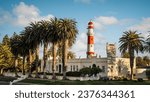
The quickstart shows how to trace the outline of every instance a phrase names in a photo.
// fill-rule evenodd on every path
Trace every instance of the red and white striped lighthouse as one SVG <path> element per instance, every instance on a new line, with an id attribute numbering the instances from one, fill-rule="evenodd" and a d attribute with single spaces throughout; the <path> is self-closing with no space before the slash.
<path id="1" fill-rule="evenodd" d="M 92 58 L 90 57 L 94 56 L 94 30 L 93 32 L 94 27 L 93 23 L 91 20 L 88 24 L 88 29 L 87 27 L 88 31 L 87 34 L 88 38 L 87 45 L 87 58 Z"/>

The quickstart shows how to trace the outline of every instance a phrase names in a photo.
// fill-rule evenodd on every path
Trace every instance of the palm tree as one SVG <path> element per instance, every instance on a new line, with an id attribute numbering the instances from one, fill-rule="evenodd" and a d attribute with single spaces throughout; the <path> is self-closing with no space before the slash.
<path id="1" fill-rule="evenodd" d="M 60 25 L 59 27 L 60 23 L 60 20 L 55 17 L 54 19 L 50 19 L 49 35 L 48 39 L 49 37 L 52 44 L 52 54 L 53 58 L 52 63 L 52 71 L 53 75 L 52 79 L 56 79 L 55 71 L 56 67 L 56 57 L 57 49 L 56 51 L 57 45 L 57 43 L 61 40 L 60 33 L 60 27 L 59 29 Z"/>
<path id="2" fill-rule="evenodd" d="M 46 75 L 46 64 L 48 52 L 48 43 L 50 42 L 49 33 L 48 34 L 49 29 L 49 25 L 50 25 L 49 21 L 45 21 L 43 20 L 39 22 L 41 27 L 40 28 L 41 30 L 40 31 L 42 35 L 42 43 L 44 43 L 43 54 L 43 58 L 44 64 L 43 68 L 44 76 L 43 78 L 47 78 Z"/>
<path id="3" fill-rule="evenodd" d="M 145 42 L 144 51 L 148 52 L 149 54 L 150 52 L 150 35 L 149 35 Z"/>
<path id="4" fill-rule="evenodd" d="M 19 44 L 21 40 L 19 35 L 18 35 L 14 32 L 13 36 L 10 38 L 10 42 L 11 52 L 13 53 L 14 57 L 13 56 L 14 60 L 14 64 L 15 72 L 15 77 L 18 77 L 17 71 L 18 61 L 19 52 L 20 48 L 19 50 Z"/>
<path id="5" fill-rule="evenodd" d="M 66 19 L 60 19 L 60 27 L 62 42 L 63 46 L 62 49 L 63 47 L 62 54 L 62 59 L 63 73 L 63 79 L 66 79 L 66 75 L 67 63 L 67 54 L 68 44 L 68 40 L 74 41 L 75 40 L 78 32 L 76 25 L 76 21 L 72 19 L 68 19 L 64 18 Z M 74 40 L 72 40 L 73 38 Z"/>
<path id="6" fill-rule="evenodd" d="M 130 59 L 130 63 L 131 73 L 131 77 L 130 77 L 132 81 L 133 77 L 133 71 L 134 59 L 135 55 L 134 57 L 134 52 L 138 53 L 141 49 L 143 45 L 142 46 L 143 41 L 143 37 L 139 36 L 141 35 L 136 32 L 138 31 L 134 31 L 128 30 L 130 31 L 125 31 L 121 38 L 119 40 L 120 45 L 119 48 L 121 53 L 123 54 L 127 51 L 128 51 Z"/>
<path id="7" fill-rule="evenodd" d="M 33 60 L 34 49 L 35 49 L 34 45 L 33 40 L 32 27 L 30 26 L 25 27 L 25 30 L 23 31 L 24 33 L 23 32 L 24 36 L 24 39 L 26 39 L 25 42 L 29 48 L 28 51 L 28 63 L 29 69 L 29 73 L 28 77 L 32 77 L 31 72 L 32 74 L 31 70 L 31 66 L 34 59 Z"/>
<path id="8" fill-rule="evenodd" d="M 76 57 L 74 52 L 70 51 L 68 51 L 67 58 L 68 59 L 74 59 Z"/>
<path id="9" fill-rule="evenodd" d="M 31 37 L 30 37 L 35 49 L 35 53 L 36 59 L 35 58 L 36 62 L 36 76 L 34 77 L 39 78 L 38 71 L 39 55 L 39 46 L 42 41 L 42 35 L 40 31 L 41 31 L 40 24 L 39 22 L 32 22 L 30 24 L 31 30 L 30 34 L 31 32 Z"/>
<path id="10" fill-rule="evenodd" d="M 29 54 L 29 47 L 27 43 L 26 42 L 26 38 L 25 33 L 23 30 L 20 35 L 21 35 L 21 40 L 19 44 L 20 54 L 23 58 L 23 63 L 22 74 L 25 75 L 25 61 L 27 57 Z"/>

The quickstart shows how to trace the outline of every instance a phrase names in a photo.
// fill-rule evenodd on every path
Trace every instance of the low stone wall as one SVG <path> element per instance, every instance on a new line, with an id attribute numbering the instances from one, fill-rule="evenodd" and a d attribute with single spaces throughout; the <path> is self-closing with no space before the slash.
<path id="1" fill-rule="evenodd" d="M 96 75 L 98 76 L 94 76 L 88 77 L 89 76 L 81 77 L 74 77 L 68 76 L 66 77 L 70 80 L 78 80 L 82 81 L 91 80 L 99 80 L 100 76 L 101 75 Z M 4 76 L 10 76 L 15 77 L 15 73 L 8 72 L 10 73 L 4 73 Z M 62 80 L 63 78 L 63 76 L 57 76 L 55 77 L 59 80 Z M 49 79 L 52 79 L 52 75 L 47 75 L 48 80 Z M 20 76 L 22 76 L 22 73 L 16 73 Z M 39 75 L 40 78 L 43 78 L 43 75 Z M 33 77 L 35 77 L 35 74 L 32 74 Z M 25 76 L 28 76 L 28 74 L 27 72 Z"/>

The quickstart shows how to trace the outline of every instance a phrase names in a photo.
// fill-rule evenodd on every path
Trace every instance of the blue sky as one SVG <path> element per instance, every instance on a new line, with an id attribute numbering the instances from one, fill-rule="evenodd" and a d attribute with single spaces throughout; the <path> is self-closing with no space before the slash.
<path id="1" fill-rule="evenodd" d="M 116 43 L 117 47 L 118 45 L 118 41 L 124 31 L 131 29 L 132 30 L 136 30 L 140 33 L 145 37 L 148 35 L 148 31 L 150 31 L 150 9 L 149 4 L 150 6 L 150 0 L 5 0 L 0 0 L 0 42 L 5 34 L 7 34 L 10 36 L 15 32 L 19 33 L 19 32 L 23 30 L 24 27 L 28 25 L 29 22 L 33 21 L 37 21 L 43 19 L 48 19 L 52 17 L 65 18 L 70 18 L 74 19 L 78 22 L 77 25 L 79 32 L 76 43 L 75 44 L 72 48 L 71 50 L 75 52 L 77 56 L 86 57 L 87 41 L 87 35 L 86 37 L 87 29 L 87 24 L 91 19 L 93 20 L 95 29 L 94 28 L 95 34 L 95 50 L 96 54 L 100 55 L 105 57 L 106 55 L 105 46 L 107 42 L 112 43 Z M 117 51 L 117 55 L 119 56 L 120 55 L 119 51 Z M 41 54 L 42 54 L 42 49 L 40 50 Z"/>

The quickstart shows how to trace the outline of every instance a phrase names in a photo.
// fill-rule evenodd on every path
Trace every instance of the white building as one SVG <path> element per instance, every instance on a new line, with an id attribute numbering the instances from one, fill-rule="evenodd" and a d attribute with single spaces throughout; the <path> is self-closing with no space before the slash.
<path id="1" fill-rule="evenodd" d="M 78 71 L 83 68 L 86 67 L 93 67 L 91 66 L 95 65 L 100 68 L 101 68 L 103 72 L 101 73 L 100 73 L 102 77 L 105 76 L 109 77 L 122 76 L 126 77 L 129 76 L 130 70 L 130 66 L 129 62 L 130 62 L 128 58 L 120 58 L 116 57 L 116 48 L 115 44 L 111 44 L 107 43 L 106 45 L 106 49 L 107 57 L 102 58 L 102 57 L 95 56 L 94 47 L 94 29 L 93 22 L 90 21 L 88 24 L 88 29 L 87 36 L 88 40 L 87 45 L 87 58 L 80 58 L 72 59 L 68 59 L 67 66 L 67 67 L 66 71 L 70 71 L 75 72 L 73 71 Z M 63 70 L 61 61 L 57 60 L 56 69 L 56 73 L 63 73 Z M 46 68 L 47 72 L 52 72 L 52 61 L 47 61 L 47 65 Z M 135 67 L 136 69 L 136 65 L 134 62 L 134 73 L 136 72 Z"/>

